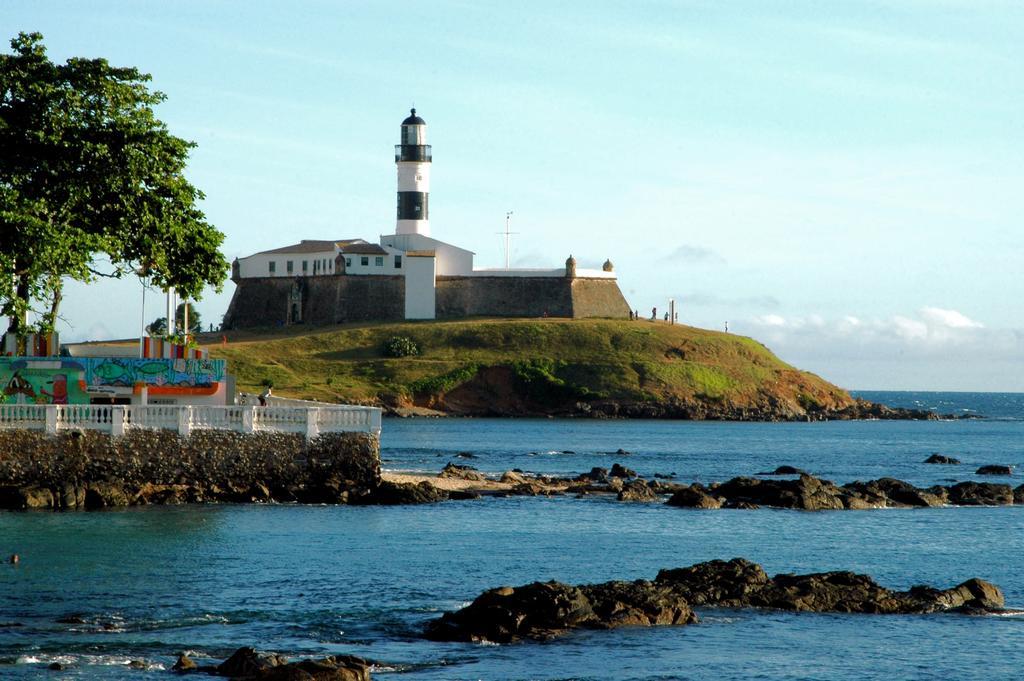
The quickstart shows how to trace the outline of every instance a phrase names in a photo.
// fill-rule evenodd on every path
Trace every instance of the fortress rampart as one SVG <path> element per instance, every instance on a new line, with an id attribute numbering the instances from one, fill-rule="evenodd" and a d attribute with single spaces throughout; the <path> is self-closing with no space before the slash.
<path id="1" fill-rule="evenodd" d="M 356 276 L 337 274 L 314 277 L 273 277 L 240 279 L 224 321 L 225 329 L 283 326 L 295 324 L 325 325 L 364 321 L 399 321 L 405 318 L 405 282 L 402 276 Z M 521 317 L 540 317 L 544 316 L 576 318 L 593 317 L 627 318 L 629 307 L 615 280 L 565 277 L 437 276 L 436 281 L 436 318 L 447 319 L 476 316 Z"/>

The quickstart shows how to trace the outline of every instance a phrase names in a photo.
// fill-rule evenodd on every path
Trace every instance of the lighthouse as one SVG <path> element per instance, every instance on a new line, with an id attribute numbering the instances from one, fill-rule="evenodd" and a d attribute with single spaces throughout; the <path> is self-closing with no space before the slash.
<path id="1" fill-rule="evenodd" d="M 410 115 L 401 124 L 401 143 L 395 146 L 395 160 L 397 168 L 397 234 L 402 235 L 409 234 L 430 235 L 428 215 L 429 184 L 431 161 L 431 146 L 426 143 L 426 122 L 418 116 L 414 107 Z"/>

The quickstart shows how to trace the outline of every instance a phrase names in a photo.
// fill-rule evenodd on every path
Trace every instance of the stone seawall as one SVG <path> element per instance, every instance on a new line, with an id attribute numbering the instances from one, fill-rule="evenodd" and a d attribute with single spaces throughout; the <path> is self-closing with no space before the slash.
<path id="1" fill-rule="evenodd" d="M 380 485 L 379 441 L 365 433 L 328 433 L 308 442 L 301 435 L 264 433 L 247 434 L 219 431 L 199 431 L 184 439 L 165 431 L 138 431 L 114 438 L 98 432 L 67 432 L 54 437 L 28 430 L 0 430 L 0 509 L 88 509 L 159 503 L 295 501 L 309 503 L 370 503 Z"/>

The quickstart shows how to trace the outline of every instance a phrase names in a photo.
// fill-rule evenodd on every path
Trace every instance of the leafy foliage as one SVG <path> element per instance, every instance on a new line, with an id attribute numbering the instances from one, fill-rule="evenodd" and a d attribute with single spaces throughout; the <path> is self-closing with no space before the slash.
<path id="1" fill-rule="evenodd" d="M 534 359 L 511 363 L 516 380 L 522 392 L 540 404 L 555 405 L 574 399 L 587 399 L 595 396 L 589 388 L 572 383 L 556 375 L 560 370 L 564 370 L 568 365 L 564 361 L 545 359 Z"/>
<path id="2" fill-rule="evenodd" d="M 201 317 L 199 312 L 195 309 L 191 303 L 182 302 L 177 305 L 175 316 L 175 324 L 174 333 L 180 333 L 184 327 L 185 321 L 185 310 L 187 304 L 188 310 L 188 330 L 190 334 L 201 333 Z M 163 316 L 157 318 L 150 324 L 146 328 L 146 332 L 152 336 L 163 336 L 168 335 L 167 322 L 167 318 Z"/>
<path id="3" fill-rule="evenodd" d="M 185 298 L 199 298 L 205 285 L 221 286 L 229 268 L 219 248 L 224 236 L 209 224 L 196 204 L 204 197 L 183 175 L 191 143 L 172 135 L 152 111 L 166 96 L 147 87 L 150 77 L 134 68 L 113 67 L 104 59 L 73 58 L 61 65 L 49 60 L 40 33 L 21 33 L 10 41 L 13 53 L 0 55 L 0 214 L 0 313 L 11 317 L 14 333 L 25 332 L 24 315 L 37 302 L 49 303 L 38 326 L 47 331 L 55 324 L 64 277 L 87 282 L 98 276 L 121 277 L 137 273 L 159 288 L 176 288 Z M 110 262 L 113 271 L 98 271 L 96 261 Z"/>
<path id="4" fill-rule="evenodd" d="M 385 356 L 398 358 L 403 357 L 420 355 L 421 351 L 419 344 L 413 339 L 407 336 L 391 336 L 384 341 L 383 348 L 383 352 Z"/>
<path id="5" fill-rule="evenodd" d="M 462 366 L 440 375 L 419 379 L 410 383 L 408 387 L 413 394 L 435 394 L 447 392 L 461 384 L 470 380 L 476 376 L 480 367 L 475 363 Z"/>

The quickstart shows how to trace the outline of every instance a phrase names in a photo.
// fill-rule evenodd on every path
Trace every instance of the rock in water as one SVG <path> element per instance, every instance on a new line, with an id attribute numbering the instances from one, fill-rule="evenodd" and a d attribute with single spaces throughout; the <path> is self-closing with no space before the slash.
<path id="1" fill-rule="evenodd" d="M 351 502 L 357 505 L 377 504 L 382 505 L 417 504 L 432 503 L 449 499 L 448 493 L 433 486 L 427 481 L 423 481 L 417 484 L 384 481 L 369 494 L 355 499 Z"/>
<path id="2" fill-rule="evenodd" d="M 470 466 L 460 465 L 449 462 L 442 470 L 438 476 L 442 478 L 451 478 L 472 481 L 486 481 L 486 476 Z"/>
<path id="3" fill-rule="evenodd" d="M 217 674 L 230 677 L 255 677 L 265 670 L 287 664 L 286 658 L 272 653 L 260 653 L 250 647 L 244 647 L 238 649 L 226 660 L 216 667 Z"/>
<path id="4" fill-rule="evenodd" d="M 982 505 L 1009 505 L 1014 503 L 1014 495 L 1010 485 L 994 483 L 981 483 L 968 481 L 956 484 L 948 488 L 949 502 L 955 505 L 977 506 Z"/>
<path id="5" fill-rule="evenodd" d="M 503 587 L 485 592 L 463 610 L 447 613 L 427 625 L 426 637 L 432 640 L 506 643 L 523 639 L 545 640 L 577 628 L 610 628 L 627 625 L 688 624 L 697 621 L 686 601 L 674 596 L 669 589 L 642 580 L 637 582 L 614 582 L 576 587 L 557 582 L 535 583 L 515 588 Z"/>
<path id="6" fill-rule="evenodd" d="M 209 671 L 220 676 L 249 681 L 370 681 L 370 662 L 354 656 L 333 656 L 318 660 L 306 660 L 290 663 L 282 656 L 269 653 L 260 653 L 249 647 L 239 648 L 227 661 Z"/>
<path id="7" fill-rule="evenodd" d="M 933 464 L 954 465 L 962 463 L 958 459 L 937 453 L 933 453 L 923 462 L 927 464 Z"/>
<path id="8" fill-rule="evenodd" d="M 976 475 L 987 475 L 1008 476 L 1012 475 L 1012 467 L 1007 465 L 986 465 L 979 467 L 976 471 Z"/>
<path id="9" fill-rule="evenodd" d="M 734 478 L 717 487 L 714 491 L 716 497 L 723 497 L 731 503 L 744 502 L 761 506 L 768 506 L 806 510 L 837 510 L 845 508 L 843 500 L 844 492 L 830 481 L 821 479 L 808 475 L 802 475 L 796 480 L 763 480 L 745 477 Z"/>
<path id="10" fill-rule="evenodd" d="M 709 494 L 698 483 L 693 485 L 679 489 L 672 496 L 666 503 L 671 506 L 706 509 L 717 509 L 722 506 L 722 502 Z"/>
<path id="11" fill-rule="evenodd" d="M 609 473 L 611 477 L 620 478 L 633 478 L 637 477 L 637 473 L 633 470 L 623 466 L 618 463 L 613 463 L 612 467 Z"/>
<path id="12" fill-rule="evenodd" d="M 183 673 L 193 671 L 198 669 L 198 665 L 185 653 L 181 653 L 171 669 L 174 671 Z"/>
<path id="13" fill-rule="evenodd" d="M 618 493 L 617 498 L 620 501 L 641 501 L 645 502 L 658 500 L 658 493 L 648 485 L 645 480 L 637 479 L 625 483 L 622 488 Z"/>
<path id="14" fill-rule="evenodd" d="M 780 475 L 809 475 L 806 471 L 789 465 L 779 465 L 777 468 L 770 472 L 763 472 L 757 474 L 759 475 L 769 476 Z"/>
<path id="15" fill-rule="evenodd" d="M 670 586 L 693 606 L 711 605 L 727 607 L 739 607 L 749 605 L 751 594 L 759 592 L 769 583 L 769 578 L 761 566 L 741 558 L 736 558 L 729 561 L 717 560 L 696 564 L 687 568 L 665 569 L 659 571 L 655 581 Z"/>
<path id="16" fill-rule="evenodd" d="M 975 578 L 946 591 L 920 585 L 902 593 L 879 586 L 870 576 L 841 571 L 802 575 L 780 574 L 770 579 L 761 566 L 741 558 L 728 561 L 717 560 L 677 569 L 661 570 L 654 581 L 613 581 L 600 584 L 573 586 L 557 582 L 535 583 L 519 587 L 503 587 L 485 592 L 466 607 L 428 623 L 424 636 L 432 640 L 506 643 L 523 639 L 547 639 L 575 628 L 610 628 L 621 626 L 687 625 L 698 621 L 691 607 L 761 607 L 798 611 L 891 614 L 923 614 L 952 610 L 968 611 L 1001 609 L 1005 602 L 999 587 Z"/>

